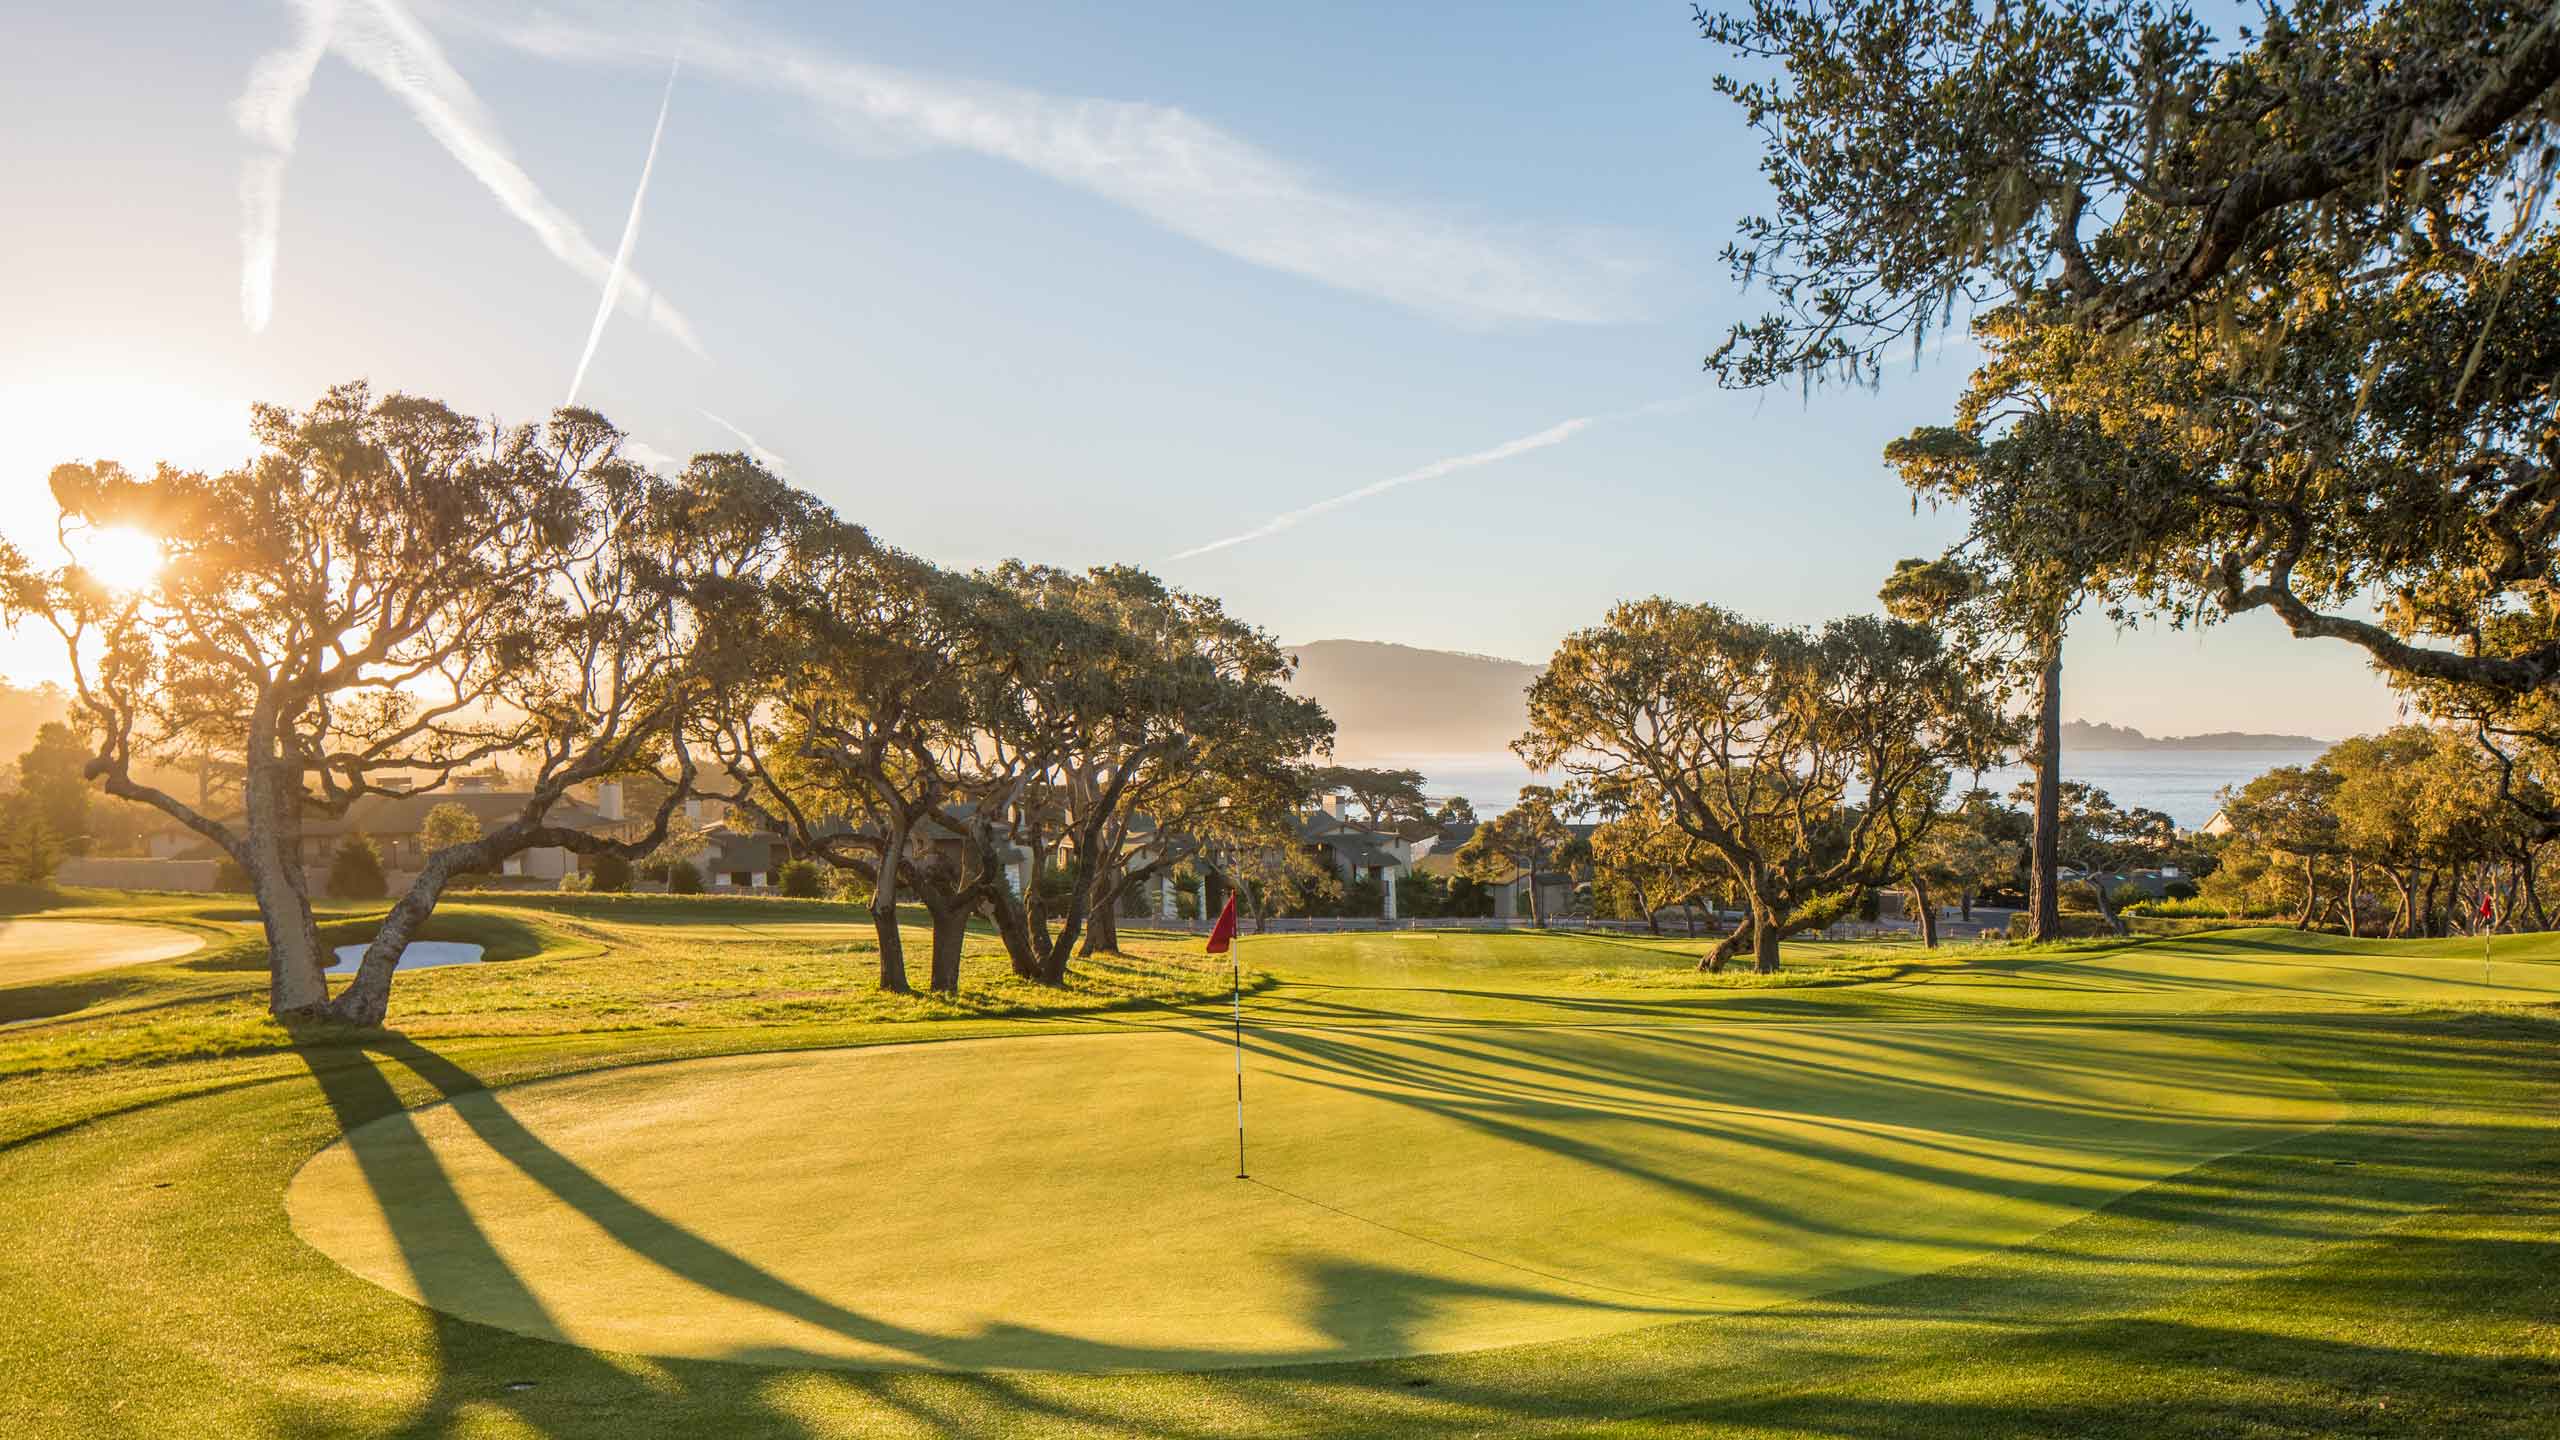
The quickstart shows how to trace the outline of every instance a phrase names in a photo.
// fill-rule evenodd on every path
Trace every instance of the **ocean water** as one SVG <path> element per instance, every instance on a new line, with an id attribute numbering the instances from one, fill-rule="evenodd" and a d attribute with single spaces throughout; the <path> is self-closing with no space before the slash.
<path id="1" fill-rule="evenodd" d="M 2066 750 L 2062 761 L 2065 777 L 2102 788 L 2117 804 L 2162 810 L 2183 827 L 2198 827 L 2211 817 L 2225 788 L 2236 788 L 2269 769 L 2307 763 L 2322 752 L 2317 748 L 2297 751 L 2153 750 L 2132 751 Z M 1409 755 L 1361 758 L 1351 764 L 1418 769 L 1428 777 L 1425 789 L 1430 795 L 1463 794 L 1482 815 L 1509 807 L 1525 783 L 1554 783 L 1560 777 L 1536 775 L 1511 757 L 1499 755 Z M 1985 773 L 1979 783 L 2004 795 L 2031 775 L 2025 767 L 2006 767 Z"/>

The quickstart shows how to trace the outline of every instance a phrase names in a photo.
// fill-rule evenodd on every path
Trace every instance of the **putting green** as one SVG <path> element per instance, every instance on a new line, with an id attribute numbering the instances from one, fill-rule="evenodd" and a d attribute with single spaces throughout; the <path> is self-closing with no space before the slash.
<path id="1" fill-rule="evenodd" d="M 204 947 L 204 937 L 184 931 L 145 925 L 40 919 L 0 919 L 0 985 L 16 985 L 59 980 L 97 971 L 176 958 Z"/>
<path id="2" fill-rule="evenodd" d="M 2236 1048 L 2162 1029 L 2029 1025 L 1757 1025 L 1717 1027 L 1272 1028 L 1248 1036 L 1252 1181 L 1234 1179 L 1231 1056 L 1218 1032 L 1172 1029 L 736 1057 L 627 1069 L 466 1096 L 361 1126 L 307 1164 L 287 1196 L 296 1231 L 357 1275 L 455 1316 L 583 1346 L 658 1355 L 865 1368 L 1191 1369 L 1452 1351 L 1594 1334 L 1789 1299 L 1944 1266 L 2024 1241 L 2170 1173 L 2334 1118 L 2328 1091 Z"/>

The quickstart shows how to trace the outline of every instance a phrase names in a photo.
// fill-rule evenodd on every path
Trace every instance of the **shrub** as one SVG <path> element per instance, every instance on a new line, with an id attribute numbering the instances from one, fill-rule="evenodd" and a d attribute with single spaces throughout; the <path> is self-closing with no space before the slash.
<path id="1" fill-rule="evenodd" d="M 2152 917 L 2231 920 L 2279 918 L 2285 913 L 2278 908 L 2253 904 L 2235 905 L 2222 900 L 2193 896 L 2150 900 L 2127 912 Z"/>
<path id="2" fill-rule="evenodd" d="M 422 821 L 421 842 L 431 852 L 479 839 L 483 834 L 483 828 L 476 814 L 467 807 L 455 801 L 447 801 L 436 805 L 427 812 Z"/>
<path id="3" fill-rule="evenodd" d="M 344 839 L 335 851 L 326 879 L 326 893 L 333 897 L 344 899 L 378 899 L 387 896 L 388 884 L 379 852 L 369 839 L 355 834 Z"/>
<path id="4" fill-rule="evenodd" d="M 587 874 L 593 891 L 608 893 L 628 892 L 634 880 L 634 866 L 630 860 L 620 855 L 609 852 L 593 857 L 589 865 Z"/>
<path id="5" fill-rule="evenodd" d="M 689 861 L 677 860 L 668 865 L 667 884 L 668 893 L 686 895 L 701 894 L 705 888 L 700 870 Z"/>
<path id="6" fill-rule="evenodd" d="M 254 887 L 245 869 L 235 860 L 226 857 L 219 862 L 212 887 L 219 892 L 240 894 L 251 893 Z"/>
<path id="7" fill-rule="evenodd" d="M 2200 888 L 2193 882 L 2182 878 L 2169 880 L 2164 886 L 2164 895 L 2166 899 L 2176 901 L 2197 899 L 2200 894 Z"/>
<path id="8" fill-rule="evenodd" d="M 594 889 L 591 876 L 573 870 L 563 875 L 558 882 L 558 890 L 562 893 L 585 893 Z"/>
<path id="9" fill-rule="evenodd" d="M 781 895 L 794 898 L 821 898 L 825 891 L 824 877 L 816 862 L 805 859 L 787 861 L 778 872 L 778 882 Z"/>
<path id="10" fill-rule="evenodd" d="M 2067 939 L 2092 938 L 2111 938 L 2115 933 L 2104 919 L 2092 911 L 2068 911 L 2060 914 L 2060 937 Z M 2022 911 L 2011 916 L 2008 933 L 2012 940 L 2026 940 L 2032 935 L 2033 919 L 2031 912 Z"/>

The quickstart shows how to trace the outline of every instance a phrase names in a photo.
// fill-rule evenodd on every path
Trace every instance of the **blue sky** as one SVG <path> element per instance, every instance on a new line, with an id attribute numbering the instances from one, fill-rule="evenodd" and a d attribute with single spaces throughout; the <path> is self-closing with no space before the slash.
<path id="1" fill-rule="evenodd" d="M 1430 16 L 1366 6 L 633 4 L 400 3 L 26 6 L 11 1 L 0 107 L 14 205 L 0 244 L 2 530 L 50 544 L 42 474 L 62 458 L 235 459 L 249 400 L 300 402 L 353 375 L 507 418 L 536 418 L 566 394 L 641 170 L 671 58 L 683 54 L 629 272 L 691 335 L 691 345 L 632 303 L 611 315 L 580 397 L 672 457 L 755 439 L 788 475 L 893 542 L 953 564 L 1142 562 L 1295 641 L 1347 635 L 1536 659 L 1619 597 L 1660 592 L 1795 622 L 1866 608 L 1893 559 L 1941 547 L 1955 519 L 1918 514 L 1877 457 L 1887 438 L 1945 415 L 1967 359 L 1959 346 L 1869 392 L 1721 394 L 1698 371 L 1726 322 L 1752 311 L 1715 256 L 1762 192 L 1750 139 L 1707 83 L 1716 63 L 1678 3 L 1477 7 Z M 2345 647 L 2288 640 L 2261 618 L 2205 636 L 2074 634 L 2070 713 L 2164 732 L 2243 727 L 2340 735 L 2390 722 L 2394 701 Z M 1328 498 L 1422 470 L 1426 476 L 1205 554 L 1175 558 Z M 1567 436 L 1493 462 L 1432 470 L 1580 419 Z M 12 674 L 46 673 L 41 649 L 0 651 Z M 272 272 L 248 260 L 271 234 Z"/>

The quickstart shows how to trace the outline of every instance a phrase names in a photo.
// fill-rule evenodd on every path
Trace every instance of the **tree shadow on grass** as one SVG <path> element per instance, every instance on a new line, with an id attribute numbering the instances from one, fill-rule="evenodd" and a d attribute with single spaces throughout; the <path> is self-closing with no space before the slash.
<path id="1" fill-rule="evenodd" d="M 349 1143 L 355 1165 L 379 1200 L 433 1336 L 434 1384 L 398 1435 L 426 1440 L 502 1413 L 539 1434 L 596 1434 L 598 1410 L 630 1419 L 604 1433 L 815 1434 L 769 1394 L 776 1371 L 828 1369 L 827 1387 L 853 1391 L 940 1434 L 975 1434 L 990 1402 L 1022 1415 L 1118 1433 L 1121 1421 L 1063 1400 L 1051 1385 L 1022 1374 L 978 1373 L 1016 1364 L 1058 1372 L 1204 1371 L 1248 1360 L 1259 1365 L 1320 1365 L 1411 1348 L 1406 1336 L 1454 1298 L 1493 1298 L 1524 1305 L 1646 1310 L 1640 1303 L 1571 1297 L 1540 1288 L 1495 1286 L 1376 1265 L 1317 1261 L 1306 1266 L 1306 1318 L 1322 1342 L 1271 1354 L 1175 1347 L 1135 1347 L 1009 1324 L 960 1335 L 921 1331 L 816 1294 L 640 1204 L 529 1131 L 470 1070 L 418 1043 L 395 1037 L 362 1047 L 301 1051 L 342 1131 L 388 1143 Z M 782 1345 L 745 1346 L 718 1360 L 650 1359 L 587 1350 L 567 1338 L 562 1322 L 509 1263 L 449 1175 L 422 1143 L 380 1062 L 396 1062 L 429 1083 L 482 1142 L 572 1210 L 648 1262 L 709 1292 L 899 1356 L 932 1376 L 847 1366 L 845 1356 Z M 314 1412 L 288 1427 L 302 1436 L 342 1433 L 334 1417 Z"/>
<path id="2" fill-rule="evenodd" d="M 2412 1121 L 2345 1125 L 2265 1153 L 2236 1155 L 2126 1196 L 2081 1223 L 1973 1264 L 1773 1309 L 1661 1326 L 1625 1337 L 1544 1347 L 1518 1362 L 1497 1354 L 1338 1365 L 1319 1346 L 1296 1368 L 1129 1377 L 1030 1373 L 945 1374 L 796 1369 L 828 1358 L 772 1349 L 743 1364 L 611 1356 L 426 1311 L 436 1373 L 401 1435 L 426 1440 L 503 1418 L 536 1435 L 808 1436 L 875 1433 L 1169 1435 L 1506 1433 L 1638 1419 L 1659 1433 L 1700 1433 L 1735 1425 L 1853 1440 L 2090 1433 L 2222 1435 L 2253 1423 L 2270 1434 L 2412 1433 L 2369 1408 L 2371 1393 L 2402 1386 L 2460 1390 L 2459 1358 L 2421 1347 L 2355 1344 L 2288 1333 L 2281 1307 L 2221 1325 L 2105 1317 L 2209 1281 L 2239 1279 L 2300 1260 L 2496 1174 L 2516 1153 L 2500 1126 Z M 478 1108 L 490 1142 L 563 1201 L 686 1278 L 844 1333 L 938 1341 L 806 1292 L 637 1205 L 527 1133 L 494 1104 Z M 2371 1278 L 2377 1320 L 2407 1318 L 2380 1308 L 2458 1281 L 2478 1314 L 2509 1321 L 2560 1277 L 2550 1246 L 2459 1240 L 2390 1246 L 2394 1271 Z M 344 1130 L 402 1111 L 376 1057 L 405 1066 L 451 1100 L 481 1093 L 480 1078 L 442 1055 L 397 1038 L 366 1053 L 315 1051 L 307 1057 Z M 2270 1040 L 2354 1047 L 2326 1067 L 2423 1094 L 2455 1073 L 2440 1044 L 2417 1032 L 2302 1024 Z M 403 1177 L 416 1221 L 400 1238 L 412 1264 L 444 1269 L 455 1256 L 508 1274 L 458 1193 L 434 1178 Z M 1398 1285 L 1417 1308 L 1431 1303 L 1430 1280 L 1354 1266 L 1320 1278 L 1308 1314 L 1341 1354 L 1376 1314 L 1348 1297 Z M 2482 1413 L 2513 1420 L 2517 1394 L 2560 1394 L 2548 1356 L 2503 1360 Z M 1906 1366 L 1938 1345 L 1967 1380 L 1950 1388 L 1912 1381 Z M 1447 1097 L 1485 1123 L 1515 1124 L 1519 1095 Z M 345 1434 L 346 1421 L 316 1410 L 297 1417 L 291 1434 Z M 2513 1022 L 2498 1038 L 2548 1051 L 2549 1026 Z M 1902 1362 L 1893 1392 L 1861 1392 L 1855 1376 Z M 2111 1376 L 2115 1391 L 2088 1395 L 2082 1374 Z M 1336 1070 L 1375 1071 L 1363 1057 L 1332 1055 Z M 1126 1369 L 1152 1369 L 1163 1356 L 1127 1352 Z M 2534 1433 L 2484 1422 L 2478 1435 Z M 540 1301 L 526 1291 L 514 1302 L 539 1317 Z M 2359 1156 L 2363 1170 L 2323 1169 Z M 2231 1039 L 2228 1025 L 2195 1032 Z"/>

